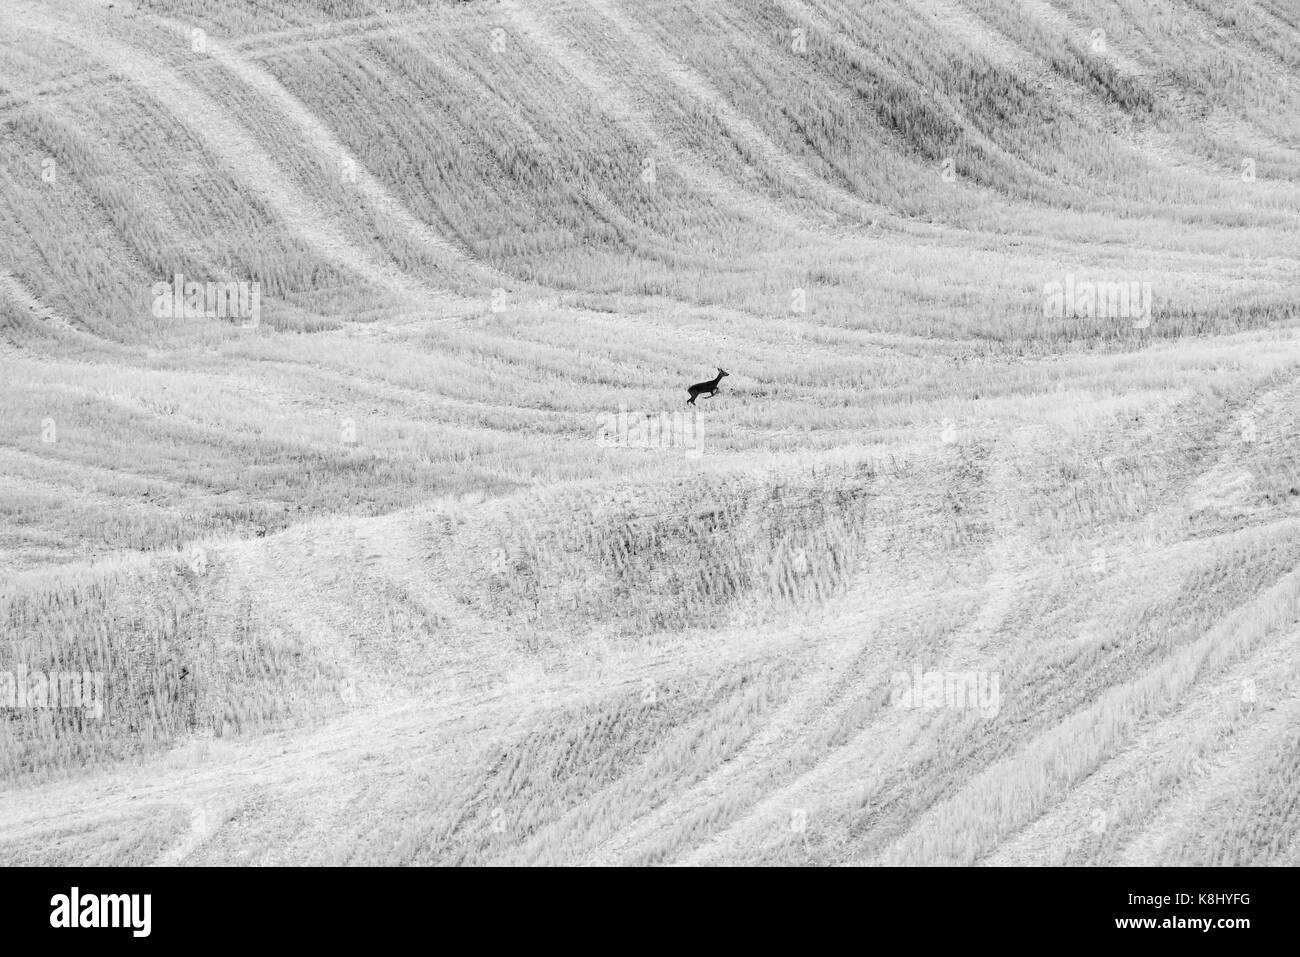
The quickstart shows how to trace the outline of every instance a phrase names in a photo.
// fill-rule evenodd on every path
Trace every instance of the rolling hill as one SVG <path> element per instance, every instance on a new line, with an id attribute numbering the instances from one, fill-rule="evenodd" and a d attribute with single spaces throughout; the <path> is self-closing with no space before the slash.
<path id="1" fill-rule="evenodd" d="M 18 864 L 1295 864 L 1300 862 L 1300 448 L 1299 444 L 1300 5 L 1287 0 L 881 0 L 863 5 L 820 0 L 288 0 L 6 0 L 0 15 L 0 863 Z M 29 673 L 99 675 L 102 711 L 5 703 Z M 729 370 L 717 396 L 685 408 L 686 386 Z"/>

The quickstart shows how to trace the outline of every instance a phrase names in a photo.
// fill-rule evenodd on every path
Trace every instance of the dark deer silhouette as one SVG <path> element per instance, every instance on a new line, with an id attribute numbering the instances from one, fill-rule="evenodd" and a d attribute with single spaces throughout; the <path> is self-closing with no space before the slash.
<path id="1" fill-rule="evenodd" d="M 686 403 L 694 405 L 697 398 L 702 394 L 707 393 L 711 397 L 717 393 L 719 384 L 722 378 L 730 374 L 719 367 L 718 374 L 714 379 L 694 384 L 688 388 L 689 398 Z"/>

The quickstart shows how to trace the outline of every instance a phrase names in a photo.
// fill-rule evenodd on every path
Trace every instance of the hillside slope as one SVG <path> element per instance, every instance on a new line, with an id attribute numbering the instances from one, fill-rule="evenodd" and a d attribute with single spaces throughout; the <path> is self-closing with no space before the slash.
<path id="1" fill-rule="evenodd" d="M 742 0 L 475 0 L 8 1 L 0 25 L 0 668 L 103 674 L 106 714 L 5 708 L 0 699 L 0 862 L 17 863 L 1296 864 L 1299 453 L 1295 450 L 1300 8 L 1272 0 L 1238 3 L 1051 0 Z M 261 285 L 257 317 L 160 318 L 156 298 L 174 278 Z M 1114 314 L 1074 299 L 1086 283 L 1140 291 Z M 720 395 L 684 410 L 686 384 L 729 369 Z M 939 693 L 899 695 L 930 674 Z M 973 699 L 944 697 L 971 676 Z"/>

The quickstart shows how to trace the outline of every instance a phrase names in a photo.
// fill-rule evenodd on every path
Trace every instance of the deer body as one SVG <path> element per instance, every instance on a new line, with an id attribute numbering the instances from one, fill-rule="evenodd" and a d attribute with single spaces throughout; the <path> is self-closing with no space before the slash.
<path id="1" fill-rule="evenodd" d="M 730 374 L 718 367 L 718 375 L 713 379 L 691 385 L 688 389 L 689 397 L 687 404 L 694 405 L 697 398 L 704 393 L 708 393 L 709 398 L 715 395 L 718 389 L 721 379 Z"/>

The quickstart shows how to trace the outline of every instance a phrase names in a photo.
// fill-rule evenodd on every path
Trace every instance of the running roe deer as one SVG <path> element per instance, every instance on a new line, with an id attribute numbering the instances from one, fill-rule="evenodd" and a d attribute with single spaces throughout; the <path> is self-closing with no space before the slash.
<path id="1" fill-rule="evenodd" d="M 695 400 L 702 394 L 707 392 L 711 398 L 717 393 L 719 384 L 722 378 L 729 375 L 726 371 L 718 367 L 718 374 L 714 379 L 694 384 L 688 388 L 689 397 L 687 404 L 695 405 Z"/>

